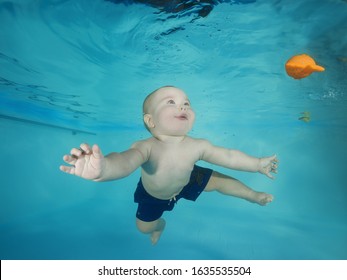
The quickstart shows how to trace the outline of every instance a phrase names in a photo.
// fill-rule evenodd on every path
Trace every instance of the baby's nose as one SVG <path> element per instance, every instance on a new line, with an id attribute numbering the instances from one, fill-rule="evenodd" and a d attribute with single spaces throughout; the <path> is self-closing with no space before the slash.
<path id="1" fill-rule="evenodd" d="M 179 106 L 179 110 L 184 111 L 188 110 L 187 109 L 187 106 L 183 104 Z"/>

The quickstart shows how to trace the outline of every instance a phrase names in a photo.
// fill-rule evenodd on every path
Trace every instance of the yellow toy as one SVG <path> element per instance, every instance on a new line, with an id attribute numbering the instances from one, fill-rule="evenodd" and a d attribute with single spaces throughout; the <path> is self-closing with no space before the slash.
<path id="1" fill-rule="evenodd" d="M 304 78 L 308 76 L 314 72 L 321 72 L 325 70 L 325 68 L 316 64 L 316 63 L 309 55 L 305 54 L 300 54 L 302 55 L 296 55 L 291 58 L 286 62 L 285 67 L 287 74 L 295 79 L 300 79 Z"/>
<path id="2" fill-rule="evenodd" d="M 310 122 L 311 118 L 311 116 L 310 112 L 306 111 L 304 112 L 302 112 L 300 117 L 298 118 L 299 120 L 307 123 Z"/>

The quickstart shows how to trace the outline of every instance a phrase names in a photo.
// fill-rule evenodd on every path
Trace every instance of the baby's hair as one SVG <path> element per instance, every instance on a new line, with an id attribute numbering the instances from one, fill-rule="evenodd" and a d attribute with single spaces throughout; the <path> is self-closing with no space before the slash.
<path id="1" fill-rule="evenodd" d="M 163 86 L 159 88 L 158 88 L 149 94 L 148 94 L 143 103 L 143 116 L 148 113 L 149 105 L 151 98 L 155 93 L 161 89 L 169 87 L 173 87 L 175 86 L 168 85 L 167 86 Z M 150 131 L 150 130 L 145 122 L 144 123 L 144 124 L 147 130 Z"/>
<path id="2" fill-rule="evenodd" d="M 147 114 L 148 112 L 148 105 L 152 96 L 158 91 L 164 88 L 170 87 L 174 87 L 175 86 L 168 85 L 167 86 L 163 86 L 159 88 L 158 88 L 149 94 L 148 94 L 143 103 L 143 114 Z"/>

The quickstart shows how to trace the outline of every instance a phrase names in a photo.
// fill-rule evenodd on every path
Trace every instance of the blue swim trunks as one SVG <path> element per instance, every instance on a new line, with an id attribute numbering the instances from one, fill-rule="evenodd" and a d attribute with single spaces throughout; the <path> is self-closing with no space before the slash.
<path id="1" fill-rule="evenodd" d="M 179 199 L 184 198 L 188 200 L 194 201 L 198 198 L 201 193 L 205 188 L 212 174 L 213 170 L 206 168 L 201 167 L 194 165 L 193 171 L 192 171 L 189 182 L 175 198 L 170 200 L 164 200 L 156 198 L 147 193 L 142 184 L 141 177 L 137 187 L 137 188 L 134 194 L 134 201 L 138 203 L 138 207 L 136 217 L 141 220 L 147 222 L 155 221 L 161 217 L 164 211 L 170 211 L 174 208 L 175 204 Z"/>

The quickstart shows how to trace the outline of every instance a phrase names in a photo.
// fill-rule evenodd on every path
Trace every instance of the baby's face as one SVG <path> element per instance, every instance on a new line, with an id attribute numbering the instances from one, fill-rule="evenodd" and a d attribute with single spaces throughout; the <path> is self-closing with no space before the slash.
<path id="1" fill-rule="evenodd" d="M 190 105 L 189 99 L 183 91 L 174 87 L 164 87 L 155 92 L 151 99 L 150 99 L 148 115 L 150 116 L 150 121 L 149 126 L 153 135 L 183 136 L 187 134 L 192 128 L 195 118 L 195 114 Z"/>

